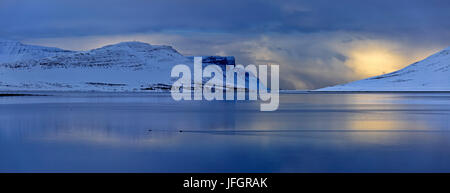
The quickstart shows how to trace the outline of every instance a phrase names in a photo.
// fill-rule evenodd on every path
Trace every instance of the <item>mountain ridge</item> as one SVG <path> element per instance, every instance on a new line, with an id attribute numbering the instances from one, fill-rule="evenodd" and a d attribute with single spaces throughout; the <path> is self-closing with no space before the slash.
<path id="1" fill-rule="evenodd" d="M 53 56 L 59 53 L 65 53 L 72 52 L 74 51 L 66 50 L 54 47 L 49 47 L 33 45 L 27 45 L 22 43 L 18 41 L 10 40 L 0 40 L 0 63 L 7 62 L 11 62 L 28 59 L 33 59 L 51 56 Z"/>
<path id="2" fill-rule="evenodd" d="M 153 45 L 143 42 L 131 41 L 108 45 L 86 51 L 74 51 L 57 48 L 22 44 L 16 41 L 0 41 L 0 90 L 5 91 L 49 90 L 54 91 L 133 91 L 168 90 L 174 79 L 170 77 L 171 68 L 178 64 L 184 64 L 193 67 L 193 57 L 184 56 L 172 47 L 164 45 Z M 216 64 L 223 68 L 223 65 L 234 65 L 234 58 L 217 56 L 204 57 L 205 63 Z M 237 89 L 246 85 L 236 85 Z"/>

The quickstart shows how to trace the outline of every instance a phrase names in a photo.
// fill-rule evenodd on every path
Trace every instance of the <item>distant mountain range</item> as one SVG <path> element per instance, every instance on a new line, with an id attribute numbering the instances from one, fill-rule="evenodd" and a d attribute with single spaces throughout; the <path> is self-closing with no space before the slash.
<path id="1" fill-rule="evenodd" d="M 412 64 L 400 70 L 390 73 L 340 85 L 328 87 L 316 90 L 317 91 L 450 91 L 450 47 L 430 56 L 423 60 Z"/>
<path id="2" fill-rule="evenodd" d="M 193 57 L 184 56 L 171 47 L 163 45 L 152 45 L 140 42 L 124 42 L 87 51 L 73 51 L 56 48 L 22 44 L 18 41 L 0 40 L 0 90 L 14 91 L 35 90 L 66 91 L 133 91 L 168 90 L 174 80 L 170 76 L 171 68 L 179 63 L 193 66 Z M 224 65 L 234 65 L 234 57 L 208 56 L 203 58 L 204 65 L 209 64 L 216 64 L 224 69 Z"/>
<path id="3" fill-rule="evenodd" d="M 184 64 L 193 67 L 193 56 L 184 56 L 170 46 L 160 45 L 152 45 L 141 42 L 124 42 L 86 51 L 73 51 L 50 47 L 27 45 L 17 41 L 5 40 L 0 40 L 0 91 L 24 91 L 33 90 L 40 91 L 44 90 L 53 91 L 133 91 L 168 90 L 174 80 L 170 76 L 171 68 L 178 64 Z M 394 72 L 340 85 L 323 88 L 314 91 L 450 91 L 450 47 L 420 61 Z M 215 64 L 224 69 L 226 65 L 235 65 L 235 57 L 207 56 L 202 58 L 204 65 Z M 234 85 L 235 88 L 245 88 L 245 85 Z"/>

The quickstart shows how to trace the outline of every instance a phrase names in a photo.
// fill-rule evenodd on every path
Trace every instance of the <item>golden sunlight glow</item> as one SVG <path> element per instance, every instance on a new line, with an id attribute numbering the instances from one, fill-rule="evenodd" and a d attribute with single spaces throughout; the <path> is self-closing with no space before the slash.
<path id="1" fill-rule="evenodd" d="M 415 47 L 413 48 L 400 44 L 383 40 L 362 40 L 358 41 L 355 41 L 345 46 L 339 48 L 342 54 L 349 58 L 345 61 L 345 65 L 353 70 L 354 74 L 360 78 L 367 78 L 373 76 L 389 73 L 403 68 L 415 62 L 422 60 L 428 56 L 438 51 L 439 50 L 428 48 L 419 48 Z"/>
<path id="2" fill-rule="evenodd" d="M 372 46 L 365 48 L 359 48 L 350 51 L 348 55 L 349 59 L 346 63 L 349 67 L 355 71 L 355 73 L 362 77 L 367 77 L 379 75 L 392 72 L 400 69 L 404 67 L 408 64 L 408 59 L 407 59 L 400 55 L 396 54 L 388 49 L 380 46 Z"/>

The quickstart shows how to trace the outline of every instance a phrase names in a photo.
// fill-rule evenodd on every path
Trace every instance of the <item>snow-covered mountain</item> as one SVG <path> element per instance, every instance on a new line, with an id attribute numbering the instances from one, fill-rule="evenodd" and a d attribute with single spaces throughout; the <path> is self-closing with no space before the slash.
<path id="1" fill-rule="evenodd" d="M 70 53 L 71 51 L 56 48 L 39 46 L 27 45 L 20 43 L 22 42 L 7 40 L 0 40 L 0 63 L 7 62 L 12 62 L 22 60 L 33 59 L 37 59 L 46 57 L 55 56 L 62 53 Z"/>
<path id="2" fill-rule="evenodd" d="M 373 77 L 345 84 L 319 89 L 315 91 L 450 91 L 450 47 L 449 47 L 435 54 L 430 56 L 423 60 L 410 65 L 400 70 L 391 73 Z"/>
<path id="3" fill-rule="evenodd" d="M 188 57 L 184 56 L 171 47 L 162 45 L 152 45 L 140 42 L 124 42 L 95 49 L 88 51 L 72 51 L 49 47 L 26 45 L 16 41 L 0 41 L 0 90 L 13 90 L 17 91 L 28 90 L 48 90 L 81 91 L 136 91 L 168 89 L 174 80 L 170 76 L 171 68 L 178 64 L 185 64 L 189 66 L 193 66 L 193 57 Z M 212 56 L 204 58 L 204 62 L 209 64 L 214 63 L 221 66 L 226 65 L 234 65 L 234 57 L 226 57 Z"/>

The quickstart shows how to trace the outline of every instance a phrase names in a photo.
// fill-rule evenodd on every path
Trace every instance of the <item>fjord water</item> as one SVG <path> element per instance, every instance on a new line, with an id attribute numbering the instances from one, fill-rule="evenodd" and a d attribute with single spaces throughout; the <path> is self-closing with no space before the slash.
<path id="1" fill-rule="evenodd" d="M 176 102 L 171 99 L 170 94 L 158 93 L 137 94 L 127 93 L 116 94 L 100 93 L 43 93 L 49 96 L 22 96 L 0 97 L 0 172 L 450 172 L 450 93 L 388 93 L 280 94 L 280 109 L 273 112 L 259 112 L 259 102 L 237 101 L 190 101 Z"/>

